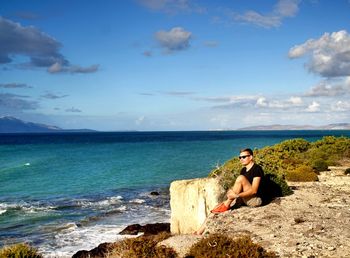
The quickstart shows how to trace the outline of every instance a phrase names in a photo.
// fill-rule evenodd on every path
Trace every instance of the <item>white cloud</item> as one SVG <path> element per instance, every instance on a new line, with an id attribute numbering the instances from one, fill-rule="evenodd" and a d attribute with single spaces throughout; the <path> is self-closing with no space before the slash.
<path id="1" fill-rule="evenodd" d="M 139 126 L 140 125 L 144 122 L 146 117 L 145 116 L 141 116 L 135 120 L 135 124 Z"/>
<path id="2" fill-rule="evenodd" d="M 301 97 L 297 97 L 291 96 L 288 101 L 293 105 L 298 106 L 303 104 L 303 99 L 302 101 Z"/>
<path id="3" fill-rule="evenodd" d="M 318 102 L 314 101 L 307 107 L 306 111 L 309 112 L 316 112 L 320 111 L 320 104 Z"/>
<path id="4" fill-rule="evenodd" d="M 300 2 L 299 0 L 280 0 L 278 2 L 274 8 L 274 13 L 275 13 L 281 17 L 291 17 L 295 16 L 299 9 L 299 6 L 298 6 Z"/>
<path id="5" fill-rule="evenodd" d="M 157 40 L 160 45 L 165 51 L 166 53 L 170 53 L 175 51 L 179 51 L 187 49 L 190 47 L 190 41 L 192 34 L 192 33 L 185 30 L 181 27 L 175 27 L 168 31 L 158 31 L 155 35 L 156 40 Z"/>
<path id="6" fill-rule="evenodd" d="M 171 14 L 175 14 L 184 12 L 188 12 L 205 13 L 206 9 L 193 2 L 195 1 L 185 0 L 138 0 L 138 2 L 147 8 L 148 8 L 155 11 L 160 11 Z"/>
<path id="7" fill-rule="evenodd" d="M 60 63 L 56 62 L 53 64 L 49 67 L 48 67 L 47 71 L 50 73 L 58 73 L 62 71 L 62 65 Z"/>
<path id="8" fill-rule="evenodd" d="M 303 105 L 303 102 L 301 98 L 299 97 L 293 97 L 293 96 L 286 100 L 267 99 L 266 97 L 262 96 L 263 97 L 259 97 L 256 102 L 256 107 L 261 108 L 280 109 L 288 109 L 301 106 Z"/>
<path id="9" fill-rule="evenodd" d="M 344 30 L 340 31 L 331 33 L 326 33 L 318 39 L 311 39 L 300 45 L 297 45 L 290 49 L 289 54 L 289 58 L 298 58 L 306 55 L 310 56 L 307 66 L 309 70 L 314 73 L 319 74 L 324 77 L 329 77 L 350 76 L 350 35 Z"/>
<path id="10" fill-rule="evenodd" d="M 92 73 L 97 71 L 99 67 L 98 65 L 93 65 L 88 67 L 74 66 L 64 66 L 61 64 L 57 62 L 53 64 L 47 69 L 48 72 L 53 74 L 56 73 L 73 73 L 71 74 L 78 73 Z"/>
<path id="11" fill-rule="evenodd" d="M 305 93 L 305 96 L 320 97 L 328 97 L 341 96 L 345 95 L 350 94 L 350 82 L 349 78 L 344 78 L 346 79 L 336 80 L 326 80 L 322 81 L 318 84 L 316 86 L 312 87 L 310 91 Z"/>
<path id="12" fill-rule="evenodd" d="M 274 27 L 278 27 L 282 24 L 282 20 L 287 17 L 292 17 L 296 15 L 299 9 L 298 4 L 299 6 L 300 0 L 279 0 L 275 6 L 274 5 L 273 11 L 269 14 L 261 14 L 257 12 L 252 10 L 248 11 L 243 14 L 233 14 L 234 20 L 254 24 L 261 27 L 269 28 Z"/>
<path id="13" fill-rule="evenodd" d="M 234 19 L 238 21 L 242 21 L 247 23 L 251 23 L 259 26 L 267 28 L 274 27 L 279 27 L 281 24 L 281 19 L 277 16 L 273 15 L 269 15 L 267 16 L 257 13 L 259 12 L 253 11 L 248 11 L 242 15 L 236 15 L 235 14 Z"/>
<path id="14" fill-rule="evenodd" d="M 221 129 L 225 128 L 230 127 L 230 122 L 234 119 L 231 119 L 229 115 L 225 114 L 219 114 L 212 117 L 210 118 L 209 122 L 216 125 L 216 129 L 220 128 Z"/>
<path id="15" fill-rule="evenodd" d="M 259 107 L 267 107 L 268 105 L 267 101 L 265 97 L 259 97 L 256 102 L 256 105 Z"/>
<path id="16" fill-rule="evenodd" d="M 350 111 L 350 102 L 346 101 L 342 101 L 340 100 L 335 103 L 336 104 L 331 105 L 331 110 L 334 111 L 338 111 L 342 112 L 346 111 Z"/>

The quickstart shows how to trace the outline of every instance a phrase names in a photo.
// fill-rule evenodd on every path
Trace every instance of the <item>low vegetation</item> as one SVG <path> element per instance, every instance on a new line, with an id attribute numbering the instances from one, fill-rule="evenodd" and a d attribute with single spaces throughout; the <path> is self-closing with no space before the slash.
<path id="1" fill-rule="evenodd" d="M 317 181 L 317 173 L 327 170 L 330 165 L 339 165 L 340 161 L 350 157 L 350 137 L 341 137 L 327 136 L 315 142 L 309 142 L 304 139 L 299 138 L 287 140 L 272 146 L 265 147 L 261 149 L 254 150 L 256 163 L 260 164 L 266 173 L 276 175 L 275 179 L 277 184 L 280 184 L 281 188 L 285 187 L 284 179 L 292 181 Z M 209 176 L 219 176 L 223 186 L 227 189 L 231 186 L 238 175 L 241 168 L 241 166 L 237 156 L 211 172 Z M 290 193 L 290 190 L 284 189 L 284 195 Z"/>
<path id="2" fill-rule="evenodd" d="M 176 253 L 173 249 L 164 247 L 158 247 L 157 244 L 163 240 L 165 240 L 172 235 L 169 233 L 161 233 L 157 235 L 142 236 L 134 238 L 125 239 L 125 240 L 115 243 L 109 256 L 109 258 L 128 258 L 132 257 L 145 258 L 170 258 L 177 257 Z"/>
<path id="3" fill-rule="evenodd" d="M 200 258 L 204 257 L 211 258 L 224 258 L 228 257 L 235 258 L 267 258 L 278 257 L 275 253 L 271 252 L 267 252 L 263 247 L 257 244 L 253 243 L 249 237 L 244 237 L 233 239 L 225 235 L 219 234 L 215 234 L 208 237 L 204 238 L 194 245 L 191 248 L 186 257 L 187 258 Z"/>
<path id="4" fill-rule="evenodd" d="M 312 167 L 305 165 L 301 165 L 292 170 L 288 170 L 286 175 L 286 179 L 290 181 L 300 182 L 317 181 L 318 179 L 317 173 L 315 171 Z"/>
<path id="5" fill-rule="evenodd" d="M 38 250 L 34 248 L 28 245 L 29 244 L 19 243 L 21 244 L 17 244 L 9 246 L 4 247 L 1 249 L 0 250 L 0 258 L 42 258 L 43 256 L 36 251 Z"/>
<path id="6" fill-rule="evenodd" d="M 258 244 L 253 243 L 249 237 L 242 237 L 234 239 L 222 234 L 213 234 L 202 239 L 197 243 L 192 246 L 186 257 L 191 258 L 213 257 L 218 258 L 222 257 L 251 258 L 271 258 L 277 257 L 275 253 L 266 251 L 265 249 Z M 178 257 L 177 253 L 172 249 L 156 245 L 163 240 L 171 236 L 169 233 L 161 233 L 157 235 L 144 236 L 126 239 L 116 243 L 111 247 L 111 251 L 107 258 L 128 258 L 132 257 L 143 258 L 173 258 Z"/>

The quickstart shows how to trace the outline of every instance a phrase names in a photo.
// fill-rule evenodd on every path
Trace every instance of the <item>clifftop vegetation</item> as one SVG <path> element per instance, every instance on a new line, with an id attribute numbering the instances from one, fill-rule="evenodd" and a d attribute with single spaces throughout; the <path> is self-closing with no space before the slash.
<path id="1" fill-rule="evenodd" d="M 254 150 L 255 161 L 262 166 L 266 174 L 273 175 L 279 185 L 283 183 L 284 179 L 291 181 L 316 181 L 318 172 L 327 170 L 328 166 L 335 165 L 339 165 L 344 159 L 350 159 L 350 137 L 344 137 L 324 136 L 321 140 L 313 142 L 309 142 L 301 138 L 287 140 L 272 146 L 268 146 L 261 149 Z M 212 171 L 208 176 L 219 176 L 224 187 L 229 188 L 239 174 L 241 167 L 238 157 L 234 157 L 223 165 Z"/>

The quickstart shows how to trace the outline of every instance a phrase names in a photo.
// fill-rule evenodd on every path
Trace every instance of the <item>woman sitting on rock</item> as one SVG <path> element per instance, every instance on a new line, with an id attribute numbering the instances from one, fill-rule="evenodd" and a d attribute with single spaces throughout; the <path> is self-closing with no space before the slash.
<path id="1" fill-rule="evenodd" d="M 247 206 L 254 207 L 259 207 L 262 203 L 262 181 L 264 177 L 264 173 L 262 167 L 254 163 L 253 156 L 253 151 L 248 148 L 240 151 L 239 159 L 243 167 L 232 188 L 228 190 L 227 195 L 227 200 L 226 200 L 215 207 L 210 213 L 217 213 L 224 212 L 230 209 L 230 207 L 241 202 L 245 203 Z M 201 227 L 194 233 L 201 234 L 204 232 L 205 228 L 206 220 Z"/>

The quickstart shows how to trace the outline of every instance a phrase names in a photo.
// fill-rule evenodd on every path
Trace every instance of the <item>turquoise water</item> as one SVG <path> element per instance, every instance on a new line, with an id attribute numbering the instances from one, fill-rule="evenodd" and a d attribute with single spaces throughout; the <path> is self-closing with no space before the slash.
<path id="1" fill-rule="evenodd" d="M 151 132 L 62 134 L 0 135 L 0 245 L 26 241 L 37 247 L 47 256 L 69 256 L 79 249 L 90 249 L 102 242 L 118 240 L 117 233 L 128 224 L 137 223 L 168 222 L 170 214 L 168 189 L 170 182 L 174 180 L 206 176 L 216 165 L 221 164 L 235 155 L 244 147 L 259 148 L 277 143 L 286 139 L 302 137 L 313 142 L 325 135 L 350 136 L 350 131 L 284 131 L 248 132 L 234 131 L 230 132 Z M 151 190 L 159 192 L 159 196 L 150 195 Z"/>

